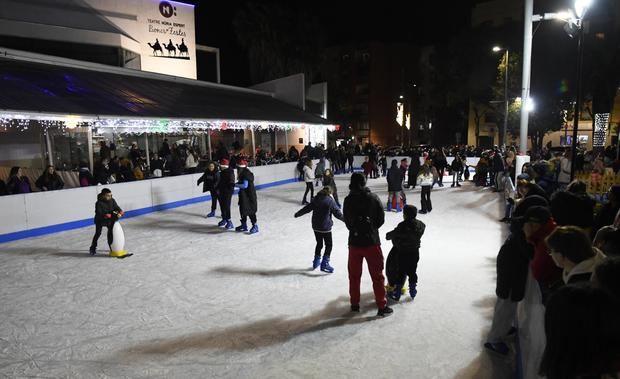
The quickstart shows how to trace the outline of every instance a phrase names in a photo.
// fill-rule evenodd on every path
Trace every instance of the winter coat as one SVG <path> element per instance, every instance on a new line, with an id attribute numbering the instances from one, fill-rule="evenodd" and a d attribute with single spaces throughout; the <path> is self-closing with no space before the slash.
<path id="1" fill-rule="evenodd" d="M 497 274 L 496 285 L 496 294 L 498 298 L 511 300 L 517 302 L 524 298 L 526 284 L 530 259 L 533 254 L 533 247 L 525 240 L 525 236 L 521 230 L 522 224 L 514 221 L 511 225 L 511 233 L 501 247 L 497 256 L 496 267 Z"/>
<path id="2" fill-rule="evenodd" d="M 534 278 L 539 282 L 547 286 L 551 286 L 560 281 L 562 270 L 556 266 L 552 258 L 548 253 L 548 249 L 544 240 L 556 227 L 556 223 L 552 220 L 550 220 L 531 236 L 528 242 L 533 245 L 534 251 L 534 255 L 530 264 Z"/>
<path id="3" fill-rule="evenodd" d="M 244 181 L 247 181 L 247 188 L 240 188 L 239 193 L 239 201 L 238 203 L 241 217 L 252 215 L 257 213 L 257 197 L 255 188 L 254 183 L 254 175 L 249 169 L 245 168 L 239 173 L 238 183 L 244 183 Z"/>
<path id="4" fill-rule="evenodd" d="M 14 176 L 9 179 L 6 186 L 9 194 L 17 194 L 28 193 L 32 192 L 31 186 L 28 178 L 25 176 L 20 177 Z"/>
<path id="5" fill-rule="evenodd" d="M 595 255 L 591 258 L 583 261 L 574 266 L 572 270 L 568 271 L 564 270 L 562 277 L 565 284 L 573 284 L 581 282 L 589 282 L 593 273 L 595 269 L 606 257 L 599 249 L 593 248 Z"/>
<path id="6" fill-rule="evenodd" d="M 315 176 L 317 177 L 321 177 L 324 175 L 325 169 L 325 162 L 324 160 L 320 160 L 317 164 L 317 165 L 315 169 Z"/>
<path id="7" fill-rule="evenodd" d="M 0 178 L 0 196 L 3 196 L 8 195 L 7 186 L 6 188 L 6 183 L 2 180 Z"/>
<path id="8" fill-rule="evenodd" d="M 447 160 L 442 154 L 438 154 L 433 161 L 433 166 L 438 170 L 436 171 L 440 171 L 446 167 L 447 167 Z"/>
<path id="9" fill-rule="evenodd" d="M 104 194 L 99 194 L 95 206 L 95 223 L 106 223 L 118 219 L 114 212 L 122 212 L 122 210 L 113 198 L 109 201 L 105 199 Z M 106 218 L 105 215 L 110 214 L 112 218 Z"/>
<path id="10" fill-rule="evenodd" d="M 505 168 L 504 166 L 504 162 L 503 158 L 500 153 L 495 153 L 492 162 L 492 166 L 493 172 L 503 172 Z"/>
<path id="11" fill-rule="evenodd" d="M 46 191 L 57 190 L 64 188 L 64 183 L 59 175 L 55 172 L 51 176 L 46 170 L 37 180 L 35 183 L 36 186 L 42 190 Z M 45 189 L 42 188 L 45 187 Z"/>
<path id="12" fill-rule="evenodd" d="M 205 170 L 202 176 L 198 179 L 197 184 L 203 183 L 203 192 L 211 191 L 213 190 L 217 191 L 219 186 L 220 176 L 220 172 L 216 169 L 213 171 Z"/>
<path id="13" fill-rule="evenodd" d="M 458 160 L 455 156 L 455 159 L 452 161 L 451 166 L 452 171 L 457 172 L 462 172 L 463 170 L 463 164 L 461 159 L 459 158 Z"/>
<path id="14" fill-rule="evenodd" d="M 433 175 L 429 173 L 430 174 L 420 174 L 417 179 L 417 184 L 423 186 L 432 186 L 433 184 L 434 179 Z"/>
<path id="15" fill-rule="evenodd" d="M 403 182 L 402 172 L 399 167 L 398 168 L 394 162 L 389 169 L 387 174 L 388 192 L 397 192 L 402 191 L 402 180 Z"/>
<path id="16" fill-rule="evenodd" d="M 366 247 L 376 245 L 380 245 L 380 240 L 378 230 L 384 223 L 384 212 L 382 204 L 378 197 L 365 187 L 360 191 L 351 191 L 344 201 L 343 212 L 344 218 L 349 234 L 348 242 L 349 246 Z"/>
<path id="17" fill-rule="evenodd" d="M 235 184 L 235 174 L 233 169 L 229 168 L 222 169 L 219 173 L 219 180 L 217 184 L 217 189 L 220 194 L 231 194 L 234 192 Z"/>
<path id="18" fill-rule="evenodd" d="M 394 248 L 398 251 L 407 252 L 417 252 L 420 246 L 422 236 L 425 230 L 425 225 L 422 221 L 415 219 L 411 220 L 406 220 L 399 223 L 395 229 L 387 233 L 386 238 L 388 240 L 392 240 Z"/>
<path id="19" fill-rule="evenodd" d="M 416 182 L 420 169 L 420 158 L 418 157 L 413 156 L 411 159 L 411 164 L 409 165 L 408 172 L 408 185 L 410 186 L 414 186 L 417 184 Z"/>
<path id="20" fill-rule="evenodd" d="M 314 173 L 311 167 L 304 165 L 303 169 L 304 177 L 304 181 L 307 182 L 312 182 L 315 180 Z"/>
<path id="21" fill-rule="evenodd" d="M 312 212 L 312 227 L 314 231 L 324 233 L 331 232 L 333 224 L 332 215 L 341 220 L 343 220 L 343 215 L 332 196 L 326 195 L 321 191 L 320 194 L 314 197 L 311 203 L 308 204 L 299 211 L 295 213 L 295 217 L 299 217 L 307 213 Z"/>

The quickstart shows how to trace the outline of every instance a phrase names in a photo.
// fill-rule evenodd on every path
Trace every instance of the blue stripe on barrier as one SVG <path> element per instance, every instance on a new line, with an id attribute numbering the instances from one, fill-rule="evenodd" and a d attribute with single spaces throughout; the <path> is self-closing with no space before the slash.
<path id="1" fill-rule="evenodd" d="M 93 218 L 74 221 L 37 228 L 20 231 L 0 235 L 0 243 L 3 243 L 17 240 L 45 235 L 81 228 L 93 225 Z M 211 195 L 197 197 L 138 209 L 125 212 L 124 218 L 130 218 L 144 215 L 150 213 L 156 212 L 179 207 L 197 203 L 211 200 Z M 293 178 L 264 184 L 256 185 L 256 189 L 259 190 L 296 182 L 297 178 Z M 235 190 L 234 194 L 238 194 L 238 190 Z"/>

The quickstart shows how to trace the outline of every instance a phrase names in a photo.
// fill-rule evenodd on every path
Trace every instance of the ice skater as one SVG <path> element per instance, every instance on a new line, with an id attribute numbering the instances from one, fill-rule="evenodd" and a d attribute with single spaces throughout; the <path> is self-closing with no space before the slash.
<path id="1" fill-rule="evenodd" d="M 339 207 L 331 195 L 331 191 L 329 187 L 325 187 L 319 191 L 311 203 L 307 205 L 293 215 L 296 218 L 308 213 L 312 212 L 312 226 L 316 240 L 316 244 L 312 266 L 313 270 L 320 266 L 321 271 L 333 274 L 334 270 L 330 263 L 330 257 L 333 245 L 331 231 L 333 224 L 332 215 L 338 219 L 344 221 L 342 213 Z M 325 244 L 325 250 L 321 259 L 321 252 Z"/>
<path id="2" fill-rule="evenodd" d="M 229 167 L 229 160 L 224 158 L 220 162 L 220 176 L 218 184 L 218 198 L 222 214 L 222 219 L 217 226 L 224 227 L 229 230 L 235 228 L 231 220 L 231 203 L 235 185 L 235 174 L 232 168 Z"/>
<path id="3" fill-rule="evenodd" d="M 97 201 L 95 205 L 95 215 L 94 222 L 96 226 L 96 230 L 89 251 L 90 255 L 95 255 L 98 241 L 104 226 L 107 228 L 107 241 L 109 246 L 111 246 L 113 241 L 113 228 L 114 224 L 124 213 L 113 198 L 111 190 L 104 188 L 97 197 Z"/>
<path id="4" fill-rule="evenodd" d="M 214 161 L 208 162 L 208 164 L 203 174 L 197 181 L 197 185 L 203 184 L 203 193 L 209 191 L 211 195 L 211 212 L 206 215 L 207 218 L 214 217 L 217 208 L 218 198 L 218 190 L 220 178 L 220 173 Z"/>
<path id="5" fill-rule="evenodd" d="M 389 195 L 387 205 L 387 211 L 391 211 L 393 209 L 397 212 L 401 212 L 402 206 L 405 202 L 405 199 L 403 189 L 403 177 L 402 170 L 398 167 L 398 163 L 396 159 L 391 160 L 391 166 L 387 173 L 388 193 Z"/>
<path id="6" fill-rule="evenodd" d="M 325 159 L 321 157 L 315 169 L 315 186 L 318 187 L 323 178 L 324 173 L 326 168 L 325 167 Z"/>
<path id="7" fill-rule="evenodd" d="M 411 298 L 415 298 L 417 291 L 417 268 L 419 260 L 419 250 L 421 242 L 421 238 L 425 230 L 425 224 L 416 219 L 417 213 L 417 208 L 412 205 L 405 205 L 403 212 L 404 221 L 398 224 L 397 227 L 386 235 L 386 239 L 392 241 L 393 247 L 388 255 L 386 266 L 386 272 L 390 289 L 388 291 L 387 296 L 393 300 L 398 301 L 401 295 L 401 291 L 408 276 L 409 279 L 409 293 Z"/>
<path id="8" fill-rule="evenodd" d="M 360 173 L 352 173 L 349 187 L 350 192 L 344 201 L 343 214 L 349 234 L 348 242 L 349 250 L 348 268 L 349 272 L 349 288 L 351 311 L 360 312 L 360 285 L 364 258 L 367 262 L 369 272 L 372 279 L 376 305 L 378 309 L 377 316 L 382 317 L 390 315 L 393 311 L 387 304 L 384 283 L 385 278 L 383 274 L 384 260 L 380 244 L 378 229 L 383 225 L 385 216 L 381 202 L 378 197 L 367 188 L 364 176 Z"/>
<path id="9" fill-rule="evenodd" d="M 417 184 L 421 186 L 421 209 L 420 213 L 424 214 L 428 213 L 432 211 L 432 203 L 430 197 L 432 187 L 434 183 L 434 177 L 430 170 L 429 165 L 426 164 L 422 166 L 420 174 L 417 179 Z"/>
<path id="10" fill-rule="evenodd" d="M 323 187 L 329 187 L 331 191 L 331 194 L 334 199 L 335 200 L 337 205 L 341 208 L 341 205 L 339 201 L 338 196 L 337 189 L 333 173 L 331 169 L 326 169 L 324 173 L 323 182 Z"/>
<path id="11" fill-rule="evenodd" d="M 314 179 L 315 181 L 314 172 L 312 169 L 312 159 L 307 159 L 303 167 L 303 177 L 306 185 L 306 189 L 303 198 L 302 205 L 308 204 L 307 197 L 308 192 L 310 192 L 310 201 L 312 201 L 314 196 Z"/>
<path id="12" fill-rule="evenodd" d="M 237 165 L 237 174 L 238 180 L 235 185 L 239 190 L 239 208 L 241 219 L 241 225 L 234 229 L 238 232 L 244 232 L 248 231 L 247 224 L 247 219 L 249 216 L 252 226 L 248 233 L 254 234 L 259 232 L 256 215 L 257 211 L 257 197 L 254 185 L 254 175 L 247 167 L 247 163 L 245 160 L 241 160 Z"/>

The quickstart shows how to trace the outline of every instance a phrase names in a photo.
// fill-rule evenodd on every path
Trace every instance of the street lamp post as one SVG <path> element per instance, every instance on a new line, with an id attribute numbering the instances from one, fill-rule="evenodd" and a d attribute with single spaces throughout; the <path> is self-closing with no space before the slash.
<path id="1" fill-rule="evenodd" d="M 575 0 L 574 9 L 575 7 L 575 19 L 570 21 L 567 27 L 575 26 L 577 34 L 577 77 L 575 103 L 573 122 L 573 137 L 571 143 L 571 149 L 572 153 L 571 162 L 571 182 L 574 178 L 576 169 L 578 131 L 580 116 L 581 89 L 582 79 L 583 49 L 583 40 L 584 36 L 583 29 L 583 20 L 588 9 L 591 4 L 592 0 Z"/>
<path id="2" fill-rule="evenodd" d="M 571 169 L 570 180 L 572 181 L 575 176 L 576 166 L 578 134 L 580 115 L 581 87 L 582 77 L 583 47 L 583 33 L 582 26 L 579 25 L 577 40 L 577 61 L 578 59 L 577 72 L 576 97 L 573 119 L 573 135 L 571 143 L 571 150 L 572 154 L 571 159 Z"/>
<path id="3" fill-rule="evenodd" d="M 502 134 L 502 141 L 500 141 L 504 149 L 506 145 L 506 141 L 508 118 L 509 107 L 508 94 L 508 84 L 509 62 L 509 48 L 505 48 L 506 52 L 505 55 L 506 59 L 504 77 L 504 96 L 505 110 L 503 127 Z M 496 45 L 493 49 L 494 52 L 498 52 L 502 50 L 502 48 Z"/>

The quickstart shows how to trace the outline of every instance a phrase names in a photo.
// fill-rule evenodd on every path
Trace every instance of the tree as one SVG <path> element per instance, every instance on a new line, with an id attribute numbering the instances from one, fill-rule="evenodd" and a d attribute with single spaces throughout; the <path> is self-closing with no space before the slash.
<path id="1" fill-rule="evenodd" d="M 500 141 L 503 141 L 503 122 L 506 111 L 504 103 L 505 99 L 506 51 L 502 56 L 497 68 L 497 73 L 495 81 L 491 89 L 492 95 L 492 102 L 497 105 L 494 108 L 496 112 L 500 134 Z M 520 96 L 522 72 L 522 53 L 510 51 L 509 55 L 508 70 L 508 78 L 507 95 L 509 106 L 514 99 Z"/>
<path id="2" fill-rule="evenodd" d="M 537 152 L 542 150 L 542 144 L 544 136 L 550 132 L 560 130 L 566 122 L 565 117 L 565 108 L 560 101 L 552 96 L 543 96 L 536 106 L 535 110 L 529 114 L 528 131 L 528 136 L 531 140 L 532 144 L 532 151 Z M 521 100 L 517 99 L 511 103 L 509 107 L 508 130 L 513 136 L 518 136 L 520 132 L 521 105 Z"/>

